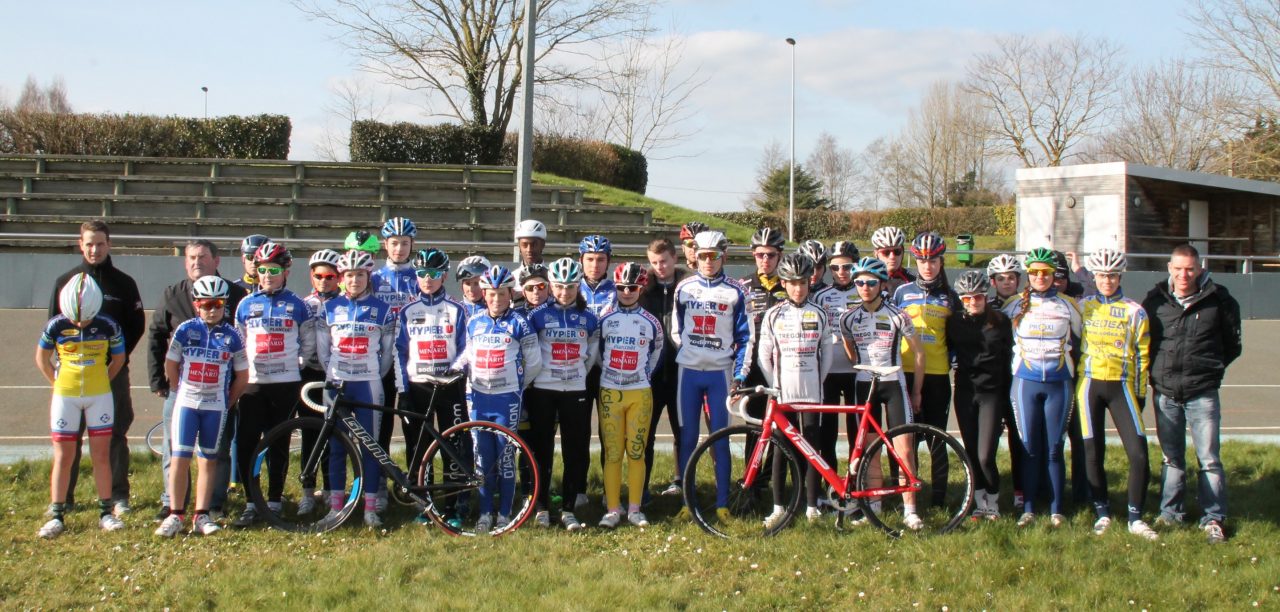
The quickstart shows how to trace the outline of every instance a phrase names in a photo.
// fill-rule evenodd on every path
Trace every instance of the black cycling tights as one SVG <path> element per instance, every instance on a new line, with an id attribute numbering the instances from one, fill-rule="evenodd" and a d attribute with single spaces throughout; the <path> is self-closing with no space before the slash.
<path id="1" fill-rule="evenodd" d="M 1104 463 L 1106 443 L 1105 436 L 1105 412 L 1109 410 L 1129 461 L 1128 480 L 1128 518 L 1130 522 L 1140 519 L 1144 505 L 1150 473 L 1147 442 L 1141 419 L 1141 406 L 1126 382 L 1083 379 L 1078 387 L 1076 400 L 1081 414 L 1087 418 L 1087 422 L 1082 422 L 1083 438 L 1087 464 L 1087 474 L 1094 506 L 1098 516 L 1110 516 Z"/>
<path id="2" fill-rule="evenodd" d="M 950 378 L 948 374 L 925 374 L 922 390 L 921 405 L 913 421 L 931 425 L 946 432 L 951 405 L 952 393 Z M 936 506 L 943 506 L 947 487 L 949 464 L 945 452 L 935 452 L 932 458 L 932 482 L 934 482 L 932 503 Z M 913 388 L 915 373 L 906 373 L 907 390 Z"/>
<path id="3" fill-rule="evenodd" d="M 1002 422 L 1008 397 L 1007 392 L 975 392 L 967 379 L 957 376 L 955 388 L 955 408 L 957 421 L 969 461 L 974 468 L 975 489 L 998 495 L 1000 480 L 996 459 L 996 455 L 1003 427 Z"/>

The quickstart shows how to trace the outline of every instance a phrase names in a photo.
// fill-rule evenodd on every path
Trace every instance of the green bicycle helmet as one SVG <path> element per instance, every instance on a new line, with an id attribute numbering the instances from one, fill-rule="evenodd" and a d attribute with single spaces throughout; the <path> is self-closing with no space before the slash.
<path id="1" fill-rule="evenodd" d="M 1043 264 L 1051 268 L 1057 268 L 1057 258 L 1053 250 L 1041 247 L 1033 249 L 1027 253 L 1023 260 L 1023 265 L 1024 269 L 1029 269 L 1032 264 Z"/>
<path id="2" fill-rule="evenodd" d="M 367 252 L 376 255 L 380 249 L 380 242 L 377 236 L 370 231 L 352 231 L 346 238 L 344 242 L 343 249 L 348 251 L 353 250 L 358 250 Z"/>

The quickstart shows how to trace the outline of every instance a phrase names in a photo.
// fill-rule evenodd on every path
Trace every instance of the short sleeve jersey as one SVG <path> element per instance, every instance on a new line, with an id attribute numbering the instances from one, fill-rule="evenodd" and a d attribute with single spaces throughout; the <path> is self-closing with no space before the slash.
<path id="1" fill-rule="evenodd" d="M 175 408 L 190 408 L 202 410 L 224 410 L 228 407 L 226 402 L 234 372 L 247 370 L 248 362 L 242 337 L 228 322 L 224 321 L 211 327 L 197 317 L 180 324 L 171 338 L 166 358 L 179 363 L 179 378 Z"/>
<path id="2" fill-rule="evenodd" d="M 857 363 L 874 366 L 895 366 L 901 364 L 901 354 L 899 349 L 905 338 L 915 334 L 915 328 L 911 318 L 903 311 L 882 299 L 880 306 L 873 312 L 866 310 L 865 305 L 861 305 L 845 313 L 840 320 L 840 334 L 857 350 Z M 858 372 L 858 380 L 871 381 L 871 374 L 864 372 Z M 881 379 L 884 380 L 897 380 L 897 374 Z"/>
<path id="3" fill-rule="evenodd" d="M 58 367 L 53 390 L 58 395 L 68 397 L 88 397 L 111 392 L 108 374 L 108 367 L 111 356 L 125 353 L 125 346 L 121 328 L 107 316 L 98 316 L 82 329 L 61 314 L 48 321 L 38 343 L 39 347 L 46 350 L 55 350 L 58 357 Z"/>

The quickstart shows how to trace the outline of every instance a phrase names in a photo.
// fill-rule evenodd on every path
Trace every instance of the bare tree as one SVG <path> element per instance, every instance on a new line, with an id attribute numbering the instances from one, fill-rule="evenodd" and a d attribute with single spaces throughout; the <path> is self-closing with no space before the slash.
<path id="1" fill-rule="evenodd" d="M 1074 154 L 1072 149 L 1088 136 L 1101 130 L 1113 106 L 1119 68 L 1118 47 L 1110 41 L 1077 35 L 1039 42 L 1025 36 L 1011 36 L 998 39 L 996 51 L 977 56 L 969 65 L 966 88 L 979 96 L 994 118 L 994 134 L 1000 147 L 1028 167 L 1060 165 Z"/>
<path id="2" fill-rule="evenodd" d="M 813 149 L 804 165 L 822 184 L 822 195 L 830 204 L 833 209 L 843 210 L 849 207 L 853 200 L 858 170 L 858 160 L 851 150 L 840 147 L 835 137 L 827 132 L 821 132 Z"/>
<path id="3" fill-rule="evenodd" d="M 604 134 L 606 140 L 640 151 L 651 159 L 669 159 L 656 155 L 679 144 L 695 134 L 696 130 L 687 127 L 694 113 L 689 103 L 692 97 L 707 81 L 698 68 L 683 69 L 685 38 L 671 34 L 658 40 L 634 34 L 620 39 L 623 43 L 606 61 L 605 78 L 600 86 L 602 95 L 602 113 L 605 119 Z"/>
<path id="4" fill-rule="evenodd" d="M 47 87 L 41 87 L 33 75 L 28 77 L 24 84 L 14 109 L 19 112 L 70 114 L 72 109 L 67 97 L 66 87 L 61 77 L 55 77 Z"/>
<path id="5" fill-rule="evenodd" d="M 1274 115 L 1280 105 L 1280 4 L 1274 1 L 1242 0 L 1195 0 L 1189 12 L 1189 21 L 1197 27 L 1191 34 L 1194 41 L 1208 53 L 1204 62 L 1209 68 L 1239 76 L 1253 91 L 1239 99 L 1244 114 L 1251 116 Z"/>
<path id="6" fill-rule="evenodd" d="M 427 92 L 444 108 L 435 113 L 505 132 L 511 119 L 521 75 L 523 2 L 519 0 L 338 0 L 322 3 L 318 0 L 295 0 L 295 5 L 313 17 L 333 25 L 341 32 L 340 40 L 365 60 L 366 68 L 411 91 Z M 639 31 L 650 5 L 642 0 L 538 0 L 536 75 L 538 83 L 580 83 L 597 79 L 594 62 L 552 62 L 557 58 L 577 60 L 604 39 Z"/>
<path id="7" fill-rule="evenodd" d="M 785 167 L 790 163 L 788 152 L 784 148 L 782 144 L 777 139 L 772 139 L 766 145 L 761 154 L 760 160 L 757 165 L 757 179 L 761 179 L 767 176 L 778 168 Z"/>
<path id="8" fill-rule="evenodd" d="M 381 120 L 390 102 L 390 94 L 378 95 L 372 83 L 354 78 L 347 78 L 338 81 L 330 88 L 331 98 L 324 104 L 323 109 L 329 117 L 326 121 L 325 130 L 316 146 L 316 153 L 320 159 L 328 161 L 341 161 L 349 159 L 349 147 L 350 127 L 353 122 L 361 120 Z"/>
<path id="9" fill-rule="evenodd" d="M 1224 143 L 1239 136 L 1238 123 L 1230 109 L 1240 98 L 1241 92 L 1233 75 L 1224 71 L 1197 68 L 1180 59 L 1136 71 L 1128 80 L 1127 93 L 1118 116 L 1116 129 L 1101 138 L 1096 152 L 1085 156 L 1098 161 L 1117 160 L 1194 171 L 1215 171 L 1225 168 Z"/>

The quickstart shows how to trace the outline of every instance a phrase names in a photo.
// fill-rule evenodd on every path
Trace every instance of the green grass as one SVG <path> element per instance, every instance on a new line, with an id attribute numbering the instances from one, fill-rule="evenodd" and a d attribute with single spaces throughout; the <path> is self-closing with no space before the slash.
<path id="1" fill-rule="evenodd" d="M 630 191 L 581 180 L 565 178 L 545 173 L 534 173 L 534 179 L 537 183 L 550 185 L 583 187 L 587 198 L 597 200 L 605 204 L 629 207 L 647 207 L 652 209 L 654 221 L 678 226 L 688 222 L 699 221 L 722 230 L 733 244 L 742 245 L 750 244 L 750 237 L 756 228 L 729 222 L 707 213 L 692 210 Z"/>
<path id="2" fill-rule="evenodd" d="M 726 541 L 710 537 L 689 524 L 674 524 L 675 499 L 661 497 L 648 513 L 655 523 L 650 529 L 589 530 L 575 535 L 529 527 L 497 540 L 454 538 L 410 522 L 407 510 L 392 511 L 387 530 L 377 533 L 353 526 L 325 535 L 300 536 L 259 529 L 162 541 L 151 534 L 159 467 L 150 456 L 135 455 L 134 510 L 124 531 L 107 535 L 96 530 L 95 512 L 83 509 L 69 516 L 69 532 L 54 542 L 35 537 L 47 499 L 48 462 L 24 462 L 0 467 L 0 544 L 0 599 L 6 608 L 231 608 L 276 606 L 289 609 L 376 607 L 386 609 L 507 607 L 612 609 L 629 608 L 759 609 L 764 608 L 967 609 L 1122 608 L 1131 610 L 1270 607 L 1280 605 L 1280 448 L 1230 441 L 1222 446 L 1231 492 L 1231 541 L 1209 548 L 1198 529 L 1165 530 L 1157 543 L 1142 541 L 1117 528 L 1102 538 L 1091 535 L 1092 512 L 1077 510 L 1068 527 L 1017 529 L 1009 517 L 995 523 L 968 524 L 954 535 L 893 541 L 867 528 L 839 534 L 827 523 L 795 527 L 770 540 Z M 1122 508 L 1123 453 L 1116 448 L 1107 461 L 1114 508 Z M 660 456 L 656 474 L 671 474 L 670 458 Z M 598 465 L 593 459 L 592 495 L 600 493 Z M 88 470 L 81 478 L 81 495 L 88 498 Z M 1152 484 L 1148 508 L 1155 506 L 1157 487 Z M 1159 451 L 1152 451 L 1153 468 L 1158 475 Z M 582 517 L 594 522 L 598 509 Z"/>

